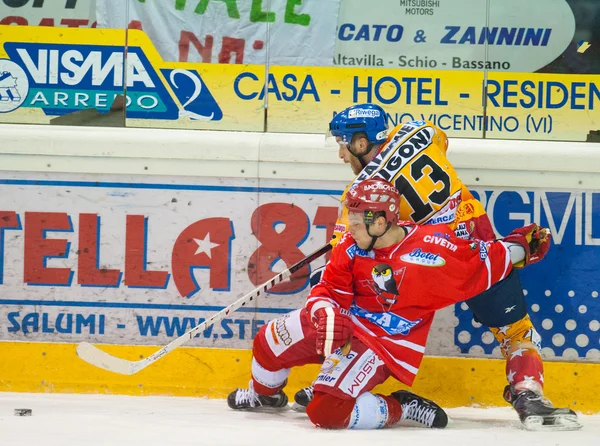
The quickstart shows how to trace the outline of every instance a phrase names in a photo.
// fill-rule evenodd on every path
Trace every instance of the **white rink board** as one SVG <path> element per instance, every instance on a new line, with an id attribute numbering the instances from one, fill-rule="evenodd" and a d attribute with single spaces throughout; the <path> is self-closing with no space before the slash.
<path id="1" fill-rule="evenodd" d="M 308 444 L 343 444 L 347 446 L 358 446 L 386 444 L 412 444 L 422 446 L 438 445 L 453 446 L 479 446 L 491 442 L 496 446 L 513 446 L 523 444 L 529 446 L 587 446 L 596 445 L 600 436 L 600 416 L 579 416 L 584 426 L 579 432 L 530 432 L 522 430 L 515 412 L 510 408 L 479 409 L 475 408 L 459 408 L 447 410 L 452 422 L 445 430 L 437 430 L 399 425 L 393 428 L 373 431 L 342 430 L 338 431 L 316 429 L 305 415 L 290 411 L 274 414 L 230 411 L 224 400 L 211 400 L 190 398 L 138 397 L 92 395 L 26 394 L 0 393 L 0 427 L 3 445 L 80 446 L 176 445 L 261 446 L 272 444 L 291 446 L 304 446 Z M 13 417 L 13 408 L 32 408 L 32 417 Z"/>
<path id="2" fill-rule="evenodd" d="M 293 206 L 293 214 L 280 214 L 276 211 L 261 214 L 260 224 L 283 235 L 288 226 L 300 227 L 300 232 L 284 236 L 280 249 L 294 249 L 297 242 L 301 252 L 296 261 L 327 242 L 326 230 L 314 222 L 319 207 L 331 207 L 335 216 L 343 183 L 294 182 L 293 187 L 280 181 L 247 179 L 178 179 L 174 177 L 153 178 L 67 174 L 35 175 L 36 183 L 30 175 L 3 175 L 1 211 L 16 211 L 21 229 L 3 228 L 4 256 L 0 313 L 0 339 L 7 341 L 78 342 L 84 340 L 89 342 L 146 345 L 163 344 L 270 278 L 269 267 L 276 272 L 285 268 L 284 262 L 271 260 L 271 264 L 253 266 L 252 255 L 261 244 L 251 227 L 251 217 L 262 205 Z M 272 294 L 256 303 L 257 307 L 244 309 L 194 340 L 189 345 L 247 349 L 253 334 L 268 320 L 302 304 L 308 290 L 306 278 L 294 286 L 298 291 Z M 49 243 L 69 243 L 66 259 L 57 256 L 60 247 L 44 260 Z M 72 272 L 70 281 L 55 279 L 53 283 L 42 279 L 56 276 L 54 268 L 68 268 Z M 101 269 L 112 270 L 110 286 L 93 286 L 102 275 Z M 150 279 L 133 279 L 143 274 L 142 243 L 146 270 L 164 272 Z M 89 259 L 97 258 L 97 266 L 77 264 L 85 248 Z M 127 253 L 137 250 L 138 260 L 126 259 Z M 92 245 L 95 230 L 97 253 L 91 253 Z M 322 258 L 312 266 L 324 264 Z M 55 223 L 59 215 L 63 223 Z"/>

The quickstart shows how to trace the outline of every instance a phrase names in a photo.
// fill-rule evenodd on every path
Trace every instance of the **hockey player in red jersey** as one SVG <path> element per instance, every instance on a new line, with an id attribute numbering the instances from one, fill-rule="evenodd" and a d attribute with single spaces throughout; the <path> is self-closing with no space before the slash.
<path id="1" fill-rule="evenodd" d="M 420 224 L 446 223 L 461 239 L 495 240 L 491 224 L 483 206 L 461 181 L 452 165 L 447 158 L 448 138 L 441 129 L 426 121 L 412 121 L 399 124 L 389 132 L 385 120 L 385 111 L 376 104 L 358 104 L 341 111 L 330 122 L 330 133 L 339 142 L 339 156 L 349 165 L 357 176 L 349 185 L 341 198 L 343 203 L 348 188 L 368 178 L 379 178 L 392 182 L 401 193 L 400 219 Z M 581 426 L 562 419 L 562 413 L 571 413 L 568 409 L 557 409 L 543 396 L 544 370 L 541 355 L 541 337 L 531 322 L 518 273 L 514 271 L 495 286 L 466 302 L 473 313 L 474 320 L 489 328 L 499 344 L 506 363 L 506 376 L 508 383 L 504 390 L 504 399 L 514 407 L 525 426 L 542 422 L 543 429 L 567 429 Z M 348 225 L 347 210 L 343 208 L 335 227 L 333 243 L 337 242 Z M 306 406 L 312 395 L 312 388 L 305 388 L 295 394 L 296 408 Z M 318 282 L 320 275 L 318 269 L 311 278 L 311 286 Z"/>
<path id="2" fill-rule="evenodd" d="M 399 221 L 400 194 L 390 183 L 379 180 L 364 180 L 347 193 L 346 204 L 349 211 L 349 228 L 334 249 L 321 281 L 311 291 L 304 308 L 294 311 L 263 326 L 253 342 L 252 378 L 248 389 L 237 389 L 229 395 L 228 404 L 232 409 L 278 408 L 287 404 L 287 397 L 282 390 L 292 367 L 312 363 L 322 363 L 321 371 L 315 382 L 313 398 L 305 411 L 317 427 L 369 429 L 391 426 L 403 419 L 417 421 L 425 426 L 443 428 L 447 423 L 447 415 L 435 403 L 406 391 L 383 395 L 371 393 L 373 388 L 391 376 L 408 385 L 412 384 L 421 363 L 429 330 L 436 310 L 467 299 L 486 290 L 510 274 L 513 264 L 521 266 L 542 260 L 550 245 L 549 234 L 534 224 L 515 230 L 501 241 L 484 242 L 459 239 L 447 225 L 420 226 Z"/>

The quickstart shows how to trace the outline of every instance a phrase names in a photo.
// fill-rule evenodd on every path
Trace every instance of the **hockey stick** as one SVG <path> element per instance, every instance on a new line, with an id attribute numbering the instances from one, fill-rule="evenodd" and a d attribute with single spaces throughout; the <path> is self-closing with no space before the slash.
<path id="1" fill-rule="evenodd" d="M 332 245 L 328 243 L 292 266 L 237 300 L 202 323 L 193 328 L 146 358 L 136 361 L 131 361 L 113 356 L 86 342 L 79 343 L 76 350 L 78 356 L 84 361 L 97 367 L 105 370 L 125 375 L 132 375 L 142 370 L 175 349 L 192 339 L 197 333 L 205 330 L 223 319 L 231 313 L 244 306 L 277 284 L 283 281 L 302 268 L 323 255 L 332 249 Z"/>

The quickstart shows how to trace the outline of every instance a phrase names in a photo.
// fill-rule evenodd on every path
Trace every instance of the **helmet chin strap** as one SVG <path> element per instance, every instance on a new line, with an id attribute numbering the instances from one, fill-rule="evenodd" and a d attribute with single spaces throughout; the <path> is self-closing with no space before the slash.
<path id="1" fill-rule="evenodd" d="M 389 229 L 391 228 L 392 224 L 392 223 L 388 221 L 386 227 L 386 228 L 383 233 L 377 236 L 378 235 L 372 235 L 370 232 L 370 228 L 371 224 L 365 226 L 368 234 L 372 239 L 370 244 L 366 251 L 368 251 L 367 252 L 372 250 L 378 238 L 379 238 L 386 234 Z"/>
<path id="2" fill-rule="evenodd" d="M 360 161 L 362 168 L 366 167 L 367 163 L 364 159 L 363 157 L 369 154 L 375 145 L 374 143 L 370 142 L 368 143 L 367 150 L 362 154 L 358 154 L 352 151 L 352 150 L 349 143 L 347 146 L 348 151 Z"/>

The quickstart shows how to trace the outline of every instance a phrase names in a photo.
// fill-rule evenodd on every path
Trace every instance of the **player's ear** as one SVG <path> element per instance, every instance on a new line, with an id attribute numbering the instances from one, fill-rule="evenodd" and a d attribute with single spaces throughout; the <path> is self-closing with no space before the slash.
<path id="1" fill-rule="evenodd" d="M 369 145 L 369 141 L 365 134 L 360 139 L 360 149 L 364 151 L 366 151 Z"/>

